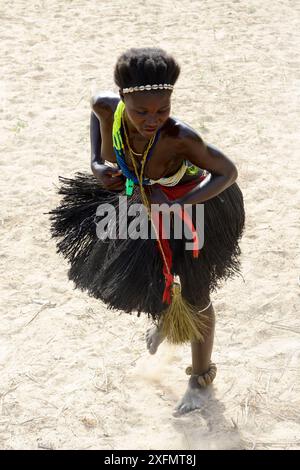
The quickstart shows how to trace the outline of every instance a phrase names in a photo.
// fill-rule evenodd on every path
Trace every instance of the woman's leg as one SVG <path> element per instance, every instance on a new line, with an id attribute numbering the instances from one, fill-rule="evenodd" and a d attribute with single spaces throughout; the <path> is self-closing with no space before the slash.
<path id="1" fill-rule="evenodd" d="M 215 315 L 214 311 L 212 303 L 209 308 L 205 310 L 205 314 L 207 317 L 207 331 L 204 335 L 204 342 L 191 342 L 192 366 L 193 374 L 197 375 L 201 375 L 209 370 L 211 357 L 213 346 L 214 339 L 215 321 Z"/>
<path id="2" fill-rule="evenodd" d="M 204 342 L 191 342 L 192 364 L 192 374 L 189 380 L 187 389 L 183 397 L 177 405 L 175 409 L 174 415 L 179 416 L 198 408 L 202 408 L 204 406 L 205 398 L 205 389 L 201 388 L 197 380 L 198 376 L 206 373 L 210 368 L 211 356 L 213 347 L 215 326 L 215 315 L 212 303 L 209 308 L 200 314 L 206 313 L 207 317 L 207 330 L 204 335 Z"/>

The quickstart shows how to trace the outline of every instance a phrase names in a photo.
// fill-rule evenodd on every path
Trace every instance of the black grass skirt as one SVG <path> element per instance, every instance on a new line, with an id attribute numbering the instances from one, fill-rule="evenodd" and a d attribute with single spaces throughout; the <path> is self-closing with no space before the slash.
<path id="1" fill-rule="evenodd" d="M 70 261 L 69 279 L 74 281 L 76 287 L 86 291 L 92 296 L 103 301 L 108 307 L 130 313 L 136 312 L 138 316 L 143 312 L 157 320 L 167 305 L 162 302 L 165 284 L 162 259 L 155 239 L 132 239 L 108 238 L 103 240 L 98 237 L 96 229 L 98 219 L 96 215 L 97 208 L 100 204 L 107 203 L 115 207 L 118 221 L 119 197 L 126 194 L 105 190 L 92 174 L 78 173 L 72 178 L 60 177 L 59 193 L 62 197 L 59 206 L 50 212 L 51 234 L 57 241 L 57 251 Z M 201 307 L 206 306 L 211 292 L 215 291 L 224 280 L 240 273 L 239 258 L 240 254 L 239 241 L 243 233 L 245 218 L 242 192 L 235 183 L 219 195 L 206 202 L 204 208 L 204 244 L 200 251 L 198 258 L 194 258 L 192 252 L 185 249 L 186 243 L 191 241 L 184 236 L 179 240 L 171 236 L 170 243 L 173 254 L 173 273 L 179 275 L 182 285 L 182 295 L 192 304 Z M 128 207 L 141 202 L 139 188 L 135 187 L 133 195 L 127 198 Z M 115 224 L 115 218 L 110 223 Z"/>

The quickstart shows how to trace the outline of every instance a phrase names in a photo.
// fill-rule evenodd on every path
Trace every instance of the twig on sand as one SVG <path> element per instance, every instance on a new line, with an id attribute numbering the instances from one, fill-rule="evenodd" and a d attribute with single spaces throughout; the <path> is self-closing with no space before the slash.
<path id="1" fill-rule="evenodd" d="M 279 293 L 277 294 L 271 298 L 269 299 L 265 302 L 259 306 L 258 305 L 258 309 L 260 309 L 271 303 L 276 299 L 281 296 L 281 293 Z"/>
<path id="2" fill-rule="evenodd" d="M 249 397 L 247 396 L 245 400 L 244 408 L 245 410 L 245 420 L 244 424 L 247 424 L 248 418 L 248 405 Z"/>
<path id="3" fill-rule="evenodd" d="M 38 312 L 33 316 L 31 320 L 22 327 L 23 328 L 27 327 L 28 325 L 34 321 L 41 312 L 41 311 L 45 309 L 45 306 L 42 306 Z"/>
<path id="4" fill-rule="evenodd" d="M 279 324 L 273 324 L 276 322 L 270 322 L 271 325 L 272 323 L 272 327 L 275 328 L 284 330 L 293 332 L 294 333 L 300 334 L 300 329 L 295 326 L 290 326 Z"/>
<path id="5" fill-rule="evenodd" d="M 38 447 L 39 449 L 50 450 L 54 450 L 54 446 L 50 443 L 49 444 L 47 443 L 43 444 L 43 442 L 38 442 Z"/>
<path id="6" fill-rule="evenodd" d="M 17 385 L 9 389 L 5 392 L 2 394 L 1 395 L 1 414 L 3 414 L 3 409 L 4 399 L 6 396 L 7 395 L 13 391 L 17 389 L 17 387 L 21 384 L 17 384 Z"/>
<path id="7" fill-rule="evenodd" d="M 43 420 L 45 420 L 45 417 L 34 417 L 32 418 L 16 424 L 21 425 L 22 425 L 30 423 L 34 421 Z"/>
<path id="8" fill-rule="evenodd" d="M 103 391 L 106 393 L 108 393 L 108 388 L 109 382 L 107 376 L 106 368 L 104 362 L 104 360 L 102 366 L 102 370 L 104 378 L 100 386 L 96 384 L 95 379 L 95 377 L 96 373 L 95 373 L 93 382 L 96 389 L 102 391 Z"/>
<path id="9" fill-rule="evenodd" d="M 230 418 L 231 421 L 234 429 L 237 429 L 238 427 L 238 426 L 234 419 L 232 418 Z"/>
<path id="10" fill-rule="evenodd" d="M 143 353 L 139 355 L 129 364 L 132 366 L 136 365 L 136 362 L 141 358 L 147 356 L 145 355 L 149 355 L 147 353 Z"/>
<path id="11" fill-rule="evenodd" d="M 17 330 L 18 331 L 23 330 L 21 329 L 25 328 L 34 321 L 41 312 L 47 308 L 54 308 L 56 305 L 56 303 L 53 303 L 50 301 L 41 306 L 41 307 L 35 315 L 24 325 Z"/>
<path id="12" fill-rule="evenodd" d="M 256 441 L 253 441 L 252 446 L 250 450 L 255 450 L 256 445 Z"/>
<path id="13" fill-rule="evenodd" d="M 272 376 L 272 374 L 269 374 L 268 382 L 266 388 L 266 394 L 268 395 L 266 395 L 268 398 L 269 389 Z"/>

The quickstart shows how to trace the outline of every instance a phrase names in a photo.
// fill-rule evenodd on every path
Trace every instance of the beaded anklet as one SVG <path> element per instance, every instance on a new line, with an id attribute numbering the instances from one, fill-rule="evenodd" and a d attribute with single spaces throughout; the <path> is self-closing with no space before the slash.
<path id="1" fill-rule="evenodd" d="M 211 362 L 210 365 L 209 370 L 205 373 L 200 375 L 194 374 L 193 375 L 193 371 L 192 366 L 188 366 L 186 369 L 186 374 L 192 376 L 197 377 L 197 381 L 199 385 L 202 389 L 206 387 L 212 383 L 216 376 L 217 369 L 216 364 L 215 364 Z"/>

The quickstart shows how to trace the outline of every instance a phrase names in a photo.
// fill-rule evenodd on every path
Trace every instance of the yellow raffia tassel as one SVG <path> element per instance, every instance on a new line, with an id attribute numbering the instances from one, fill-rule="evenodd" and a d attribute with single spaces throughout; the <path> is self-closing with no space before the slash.
<path id="1" fill-rule="evenodd" d="M 206 315 L 199 313 L 196 307 L 188 303 L 182 296 L 180 282 L 176 280 L 172 287 L 172 300 L 170 306 L 162 313 L 161 326 L 162 334 L 170 343 L 179 344 L 194 341 L 204 342 L 205 338 L 205 333 L 209 331 L 209 319 Z"/>

